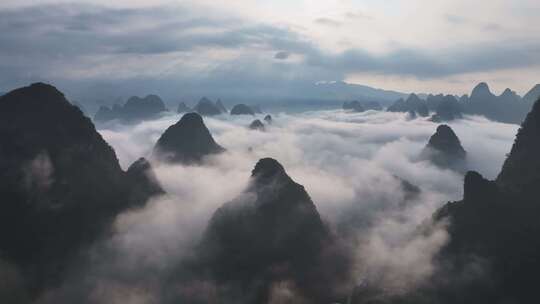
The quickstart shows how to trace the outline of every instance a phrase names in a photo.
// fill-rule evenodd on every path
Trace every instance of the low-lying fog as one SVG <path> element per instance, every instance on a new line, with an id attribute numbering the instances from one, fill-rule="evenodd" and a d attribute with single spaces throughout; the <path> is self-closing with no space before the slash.
<path id="1" fill-rule="evenodd" d="M 369 111 L 362 113 L 346 113 L 340 110 L 330 111 L 316 111 L 291 115 L 282 113 L 273 115 L 273 124 L 266 126 L 266 132 L 254 131 L 247 128 L 254 117 L 225 115 L 204 119 L 215 140 L 228 151 L 211 158 L 202 166 L 189 166 L 154 164 L 155 173 L 168 194 L 151 202 L 146 208 L 119 216 L 116 225 L 118 233 L 105 245 L 115 254 L 101 267 L 95 266 L 94 277 L 107 277 L 106 284 L 100 285 L 95 297 L 111 300 L 120 290 L 141 302 L 149 302 L 159 296 L 149 282 L 158 281 L 160 272 L 177 262 L 189 251 L 206 226 L 208 219 L 219 206 L 237 196 L 247 184 L 251 171 L 258 159 L 271 156 L 281 162 L 291 177 L 306 188 L 324 219 L 338 234 L 345 225 L 353 232 L 355 243 L 350 245 L 358 259 L 358 283 L 365 280 L 376 283 L 396 292 L 406 290 L 429 276 L 434 268 L 432 257 L 447 240 L 446 227 L 437 227 L 429 233 L 418 236 L 414 232 L 419 225 L 428 221 L 434 211 L 445 203 L 462 197 L 463 176 L 450 170 L 442 170 L 426 162 L 417 162 L 416 158 L 436 129 L 437 124 L 423 119 L 409 120 L 406 114 Z M 458 136 L 467 152 L 468 168 L 479 172 L 489 179 L 495 178 L 513 142 L 518 126 L 492 122 L 480 117 L 468 116 L 449 124 Z M 182 115 L 169 115 L 156 120 L 128 126 L 115 124 L 102 127 L 99 131 L 114 148 L 124 169 L 140 157 L 150 155 L 154 144 L 165 129 L 179 120 Z M 403 206 L 404 193 L 396 176 L 421 188 L 421 195 Z M 134 277 L 145 277 L 138 282 Z"/>

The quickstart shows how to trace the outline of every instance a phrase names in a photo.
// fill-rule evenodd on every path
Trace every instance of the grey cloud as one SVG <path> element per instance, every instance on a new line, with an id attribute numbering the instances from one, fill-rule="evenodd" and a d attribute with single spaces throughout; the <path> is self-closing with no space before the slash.
<path id="1" fill-rule="evenodd" d="M 445 14 L 444 17 L 448 22 L 452 24 L 459 25 L 464 24 L 469 22 L 467 18 L 457 15 L 449 14 Z"/>
<path id="2" fill-rule="evenodd" d="M 488 31 L 501 31 L 503 28 L 503 26 L 499 24 L 495 23 L 489 23 L 485 25 L 484 24 L 484 29 Z"/>
<path id="3" fill-rule="evenodd" d="M 281 52 L 277 52 L 274 56 L 275 59 L 284 60 L 289 58 L 290 55 L 291 54 L 285 51 L 279 51 Z"/>
<path id="4" fill-rule="evenodd" d="M 336 55 L 325 54 L 315 50 L 308 57 L 308 63 L 313 65 L 322 66 L 328 69 L 338 69 L 344 73 L 357 72 L 372 72 L 381 74 L 411 76 L 419 78 L 434 78 L 470 72 L 485 72 L 502 69 L 525 67 L 540 65 L 540 42 L 506 41 L 504 42 L 458 46 L 452 49 L 428 52 L 417 49 L 398 49 L 384 55 L 376 55 L 360 49 L 349 50 Z"/>
<path id="5" fill-rule="evenodd" d="M 342 23 L 336 20 L 329 18 L 316 18 L 314 22 L 318 24 L 326 26 L 337 27 L 341 26 Z"/>
<path id="6" fill-rule="evenodd" d="M 349 12 L 345 13 L 345 17 L 354 20 L 364 19 L 368 20 L 373 18 L 373 17 L 363 12 L 359 11 L 354 11 L 356 12 Z"/>
<path id="7" fill-rule="evenodd" d="M 429 50 L 409 48 L 396 48 L 388 53 L 382 54 L 371 53 L 363 49 L 350 49 L 338 54 L 326 52 L 301 34 L 289 28 L 263 24 L 256 24 L 233 18 L 202 17 L 200 12 L 193 12 L 191 8 L 178 5 L 131 9 L 118 9 L 86 5 L 67 4 L 62 5 L 34 6 L 0 11 L 0 74 L 9 76 L 0 78 L 0 90 L 7 90 L 16 85 L 22 85 L 32 81 L 51 81 L 65 85 L 71 91 L 81 79 L 70 79 L 69 72 L 75 70 L 80 74 L 92 71 L 87 82 L 95 81 L 112 82 L 116 74 L 134 82 L 157 83 L 145 75 L 138 75 L 139 71 L 157 69 L 153 63 L 140 64 L 137 71 L 130 71 L 129 67 L 143 59 L 161 60 L 162 66 L 176 56 L 196 56 L 199 51 L 218 49 L 236 50 L 240 56 L 213 64 L 204 71 L 190 69 L 183 65 L 171 65 L 168 70 L 173 72 L 155 79 L 165 83 L 183 83 L 186 90 L 193 90 L 206 84 L 206 90 L 213 90 L 226 84 L 241 87 L 248 83 L 255 85 L 252 89 L 271 93 L 277 89 L 286 91 L 295 86 L 299 92 L 302 85 L 322 80 L 343 80 L 349 73 L 367 72 L 379 74 L 416 77 L 421 79 L 443 77 L 456 74 L 535 66 L 540 64 L 540 42 L 517 40 L 469 45 L 458 45 L 450 49 Z M 285 53 L 278 53 L 262 59 L 253 53 L 274 52 L 280 50 L 299 55 L 300 61 L 281 63 L 272 59 L 285 59 Z M 462 23 L 461 17 L 448 15 L 447 19 Z M 358 13 L 347 13 L 347 18 L 365 17 Z M 102 58 L 105 71 L 101 72 L 96 66 Z M 206 63 L 205 58 L 194 58 L 195 63 Z M 256 52 L 244 54 L 245 49 Z M 109 63 L 116 66 L 107 69 Z M 122 86 L 129 86 L 127 81 Z"/>

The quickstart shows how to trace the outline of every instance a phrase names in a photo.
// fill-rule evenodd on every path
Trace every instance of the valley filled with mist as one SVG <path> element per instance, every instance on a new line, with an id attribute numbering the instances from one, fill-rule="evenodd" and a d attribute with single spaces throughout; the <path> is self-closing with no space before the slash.
<path id="1" fill-rule="evenodd" d="M 179 0 L 1 0 L 0 5 L 0 304 L 484 304 L 539 304 L 540 242 L 540 27 L 538 0 L 494 1 L 459 0 L 325 1 Z"/>

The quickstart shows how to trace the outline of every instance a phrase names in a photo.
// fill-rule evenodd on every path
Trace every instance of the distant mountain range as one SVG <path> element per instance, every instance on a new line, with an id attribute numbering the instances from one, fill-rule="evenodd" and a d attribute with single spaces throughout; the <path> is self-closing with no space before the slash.
<path id="1" fill-rule="evenodd" d="M 465 95 L 458 97 L 451 95 L 427 95 L 425 99 L 421 99 L 417 94 L 410 94 L 406 99 L 400 98 L 386 109 L 390 112 L 401 112 L 408 113 L 413 117 L 421 116 L 426 117 L 432 115 L 431 120 L 438 122 L 448 121 L 461 118 L 463 114 L 481 115 L 491 120 L 508 123 L 520 124 L 530 110 L 534 101 L 540 96 L 540 85 L 537 85 L 526 94 L 524 99 L 510 89 L 506 89 L 502 94 L 498 96 L 492 93 L 488 85 L 482 82 L 473 89 L 471 95 Z"/>
<path id="2" fill-rule="evenodd" d="M 131 97 L 124 105 L 119 105 L 115 104 L 112 108 L 105 106 L 101 106 L 93 118 L 97 122 L 105 122 L 113 120 L 119 120 L 123 122 L 137 122 L 141 120 L 145 120 L 155 118 L 160 114 L 168 111 L 160 97 L 156 95 L 149 95 L 143 98 L 136 96 Z"/>

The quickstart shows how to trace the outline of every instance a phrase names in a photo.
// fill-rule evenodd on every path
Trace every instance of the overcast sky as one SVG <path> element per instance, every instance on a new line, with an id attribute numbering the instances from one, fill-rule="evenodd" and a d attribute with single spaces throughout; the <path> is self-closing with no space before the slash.
<path id="1" fill-rule="evenodd" d="M 38 80 L 53 82 L 125 82 L 149 79 L 189 83 L 220 84 L 228 86 L 288 82 L 310 82 L 340 80 L 406 92 L 467 93 L 480 81 L 487 81 L 497 94 L 509 86 L 522 95 L 540 80 L 540 22 L 537 14 L 540 10 L 539 0 L 436 0 L 337 0 L 333 1 L 281 0 L 199 0 L 195 1 L 105 0 L 56 1 L 52 0 L 1 0 L 0 5 L 0 91 Z"/>

